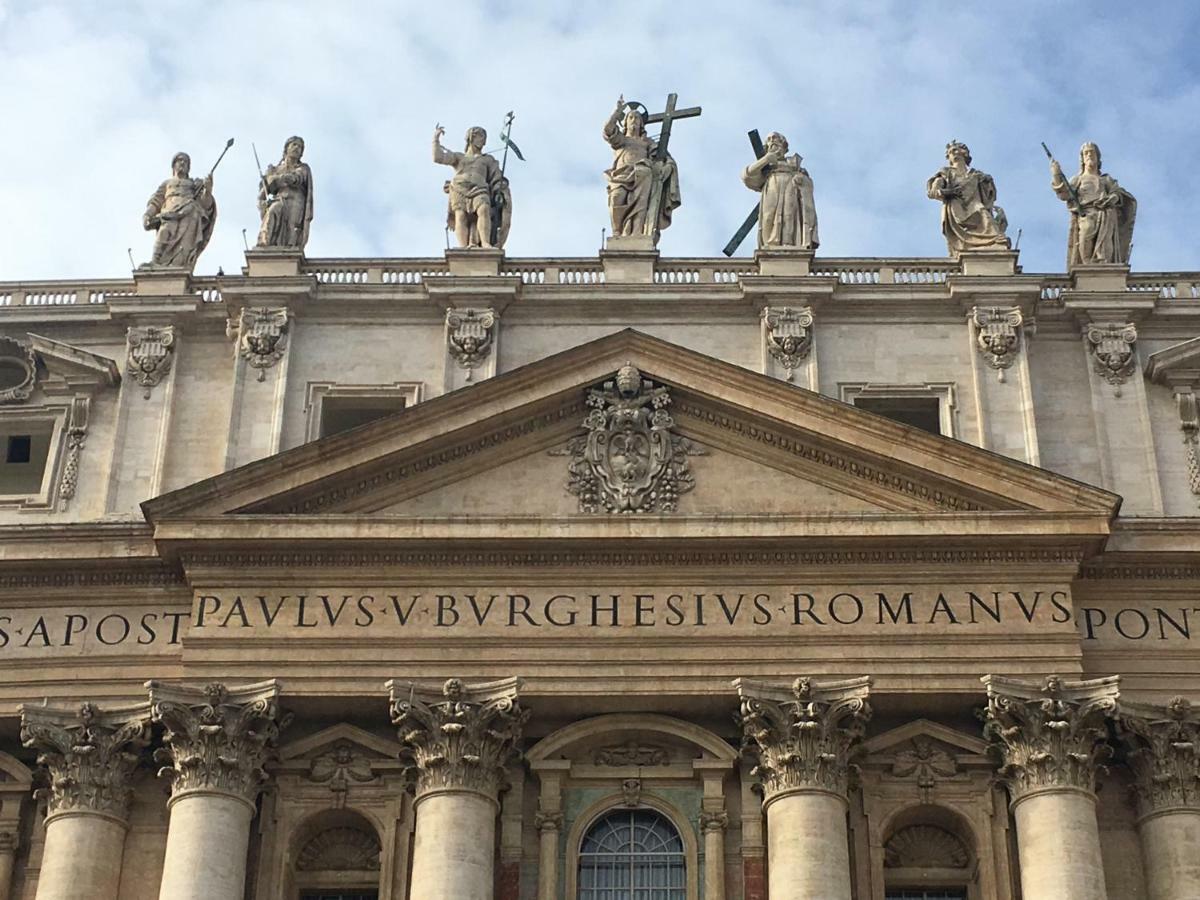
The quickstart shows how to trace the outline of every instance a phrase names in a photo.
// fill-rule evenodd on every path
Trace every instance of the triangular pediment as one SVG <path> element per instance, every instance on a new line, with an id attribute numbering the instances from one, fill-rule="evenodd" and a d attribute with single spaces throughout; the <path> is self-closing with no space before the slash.
<path id="1" fill-rule="evenodd" d="M 628 329 L 434 399 L 368 425 L 280 453 L 147 502 L 143 508 L 164 539 L 168 522 L 222 520 L 224 534 L 233 520 L 287 521 L 293 540 L 305 521 L 408 522 L 428 536 L 431 522 L 453 523 L 456 533 L 496 534 L 495 523 L 559 522 L 564 529 L 587 529 L 612 519 L 613 513 L 582 508 L 580 491 L 570 492 L 571 472 L 597 390 L 611 390 L 615 372 L 629 363 L 655 388 L 664 388 L 676 452 L 696 483 L 680 489 L 676 509 L 623 517 L 635 530 L 652 521 L 660 528 L 684 521 L 772 523 L 808 533 L 841 516 L 867 521 L 990 514 L 1089 518 L 1088 534 L 1106 530 L 1120 500 L 1115 495 L 950 439 L 928 434 L 820 395 Z M 567 533 L 544 528 L 543 537 Z"/>

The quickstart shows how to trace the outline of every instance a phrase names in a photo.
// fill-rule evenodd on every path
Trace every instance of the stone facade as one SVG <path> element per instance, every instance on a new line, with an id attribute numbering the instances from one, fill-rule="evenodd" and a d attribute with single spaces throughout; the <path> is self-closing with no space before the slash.
<path id="1" fill-rule="evenodd" d="M 0 285 L 0 429 L 10 460 L 0 472 L 0 900 L 299 900 L 318 893 L 398 900 L 591 900 L 612 859 L 639 864 L 615 842 L 629 822 L 654 835 L 668 900 L 875 900 L 918 887 L 976 900 L 1196 900 L 1200 891 L 1200 485 L 1195 394 L 1200 382 L 1200 273 L 1132 273 L 1122 264 L 1078 266 L 1068 275 L 1025 274 L 1002 245 L 948 259 L 819 259 L 811 250 L 764 248 L 752 259 L 661 259 L 653 249 L 611 247 L 592 259 L 509 259 L 498 249 L 449 250 L 441 259 L 308 260 L 294 247 L 251 249 L 243 274 L 205 280 L 175 269 L 140 269 L 131 281 Z"/>

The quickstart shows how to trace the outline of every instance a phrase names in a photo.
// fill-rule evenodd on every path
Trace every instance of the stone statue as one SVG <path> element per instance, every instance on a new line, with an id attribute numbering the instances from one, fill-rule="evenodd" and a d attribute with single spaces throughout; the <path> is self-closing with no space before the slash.
<path id="1" fill-rule="evenodd" d="M 217 209 L 212 193 L 212 173 L 202 179 L 190 178 L 190 157 L 185 153 L 179 152 L 172 159 L 172 176 L 163 182 L 149 199 L 143 218 L 144 229 L 157 231 L 152 258 L 149 265 L 155 267 L 177 267 L 192 270 L 198 257 L 210 240 L 215 224 Z"/>
<path id="2" fill-rule="evenodd" d="M 758 247 L 763 248 L 797 248 L 814 251 L 819 245 L 817 219 L 813 194 L 813 183 L 806 169 L 801 166 L 802 158 L 798 155 L 787 156 L 788 140 L 777 132 L 767 136 L 765 155 L 745 168 L 741 176 L 744 185 L 762 194 L 758 219 Z"/>
<path id="3" fill-rule="evenodd" d="M 654 156 L 658 144 L 645 133 L 645 114 L 633 105 L 627 105 L 622 95 L 603 129 L 603 137 L 615 151 L 613 166 L 605 172 L 608 182 L 608 201 L 614 236 L 647 235 L 656 243 L 660 232 L 671 224 L 672 213 L 681 203 L 676 163 L 669 155 L 661 161 Z"/>
<path id="4" fill-rule="evenodd" d="M 926 182 L 928 198 L 942 202 L 942 228 L 950 255 L 956 256 L 965 251 L 984 249 L 1008 249 L 1011 245 L 1006 235 L 1007 219 L 1002 208 L 995 205 L 996 189 L 992 176 L 970 167 L 971 159 L 969 148 L 961 142 L 951 141 L 946 147 L 947 164 Z"/>
<path id="5" fill-rule="evenodd" d="M 446 130 L 439 125 L 435 130 L 432 144 L 433 162 L 454 167 L 456 174 L 443 186 L 449 198 L 447 225 L 455 234 L 461 248 L 504 248 L 511 222 L 511 189 L 494 156 L 483 152 L 487 137 L 486 130 L 478 126 L 467 129 L 465 150 L 461 153 L 446 150 L 439 141 Z"/>
<path id="6" fill-rule="evenodd" d="M 301 161 L 305 146 L 302 138 L 294 136 L 287 139 L 280 163 L 269 165 L 259 184 L 258 206 L 262 222 L 257 242 L 257 247 L 272 247 L 304 249 L 308 241 L 313 213 L 313 185 L 310 167 Z"/>
<path id="7" fill-rule="evenodd" d="M 1068 268 L 1080 265 L 1129 262 L 1137 206 L 1135 198 L 1119 186 L 1116 179 L 1101 171 L 1101 152 L 1096 144 L 1088 141 L 1080 149 L 1080 172 L 1067 181 L 1058 162 L 1051 158 L 1052 188 L 1057 196 L 1066 202 L 1072 213 L 1068 239 Z"/>

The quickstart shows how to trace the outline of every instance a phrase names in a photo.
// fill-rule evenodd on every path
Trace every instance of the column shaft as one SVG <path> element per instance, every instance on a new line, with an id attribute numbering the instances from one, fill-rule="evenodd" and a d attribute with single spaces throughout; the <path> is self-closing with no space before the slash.
<path id="1" fill-rule="evenodd" d="M 720 827 L 706 827 L 704 834 L 705 851 L 704 882 L 705 886 L 704 895 L 704 900 L 725 900 L 725 848 L 724 829 Z"/>
<path id="2" fill-rule="evenodd" d="M 410 900 L 491 900 L 493 895 L 496 803 L 478 793 L 462 791 L 435 793 L 420 799 L 417 805 Z"/>
<path id="3" fill-rule="evenodd" d="M 825 791 L 800 791 L 779 796 L 766 807 L 770 900 L 851 900 L 849 845 L 846 823 L 847 804 L 843 798 Z"/>
<path id="4" fill-rule="evenodd" d="M 543 825 L 540 831 L 539 842 L 539 859 L 537 900 L 557 900 L 558 868 L 559 829 L 547 827 Z"/>
<path id="5" fill-rule="evenodd" d="M 1187 900 L 1200 897 L 1200 807 L 1153 814 L 1141 819 L 1138 826 L 1143 849 L 1150 900 Z"/>
<path id="6" fill-rule="evenodd" d="M 15 850 L 11 844 L 6 845 L 3 839 L 3 835 L 0 835 L 0 900 L 10 900 L 14 867 Z"/>
<path id="7" fill-rule="evenodd" d="M 1107 900 L 1094 796 L 1079 790 L 1064 789 L 1034 793 L 1021 798 L 1014 807 L 1017 831 L 1023 900 Z"/>
<path id="8" fill-rule="evenodd" d="M 50 817 L 46 822 L 43 861 L 37 885 L 36 900 L 116 900 L 119 888 L 124 844 L 127 829 L 124 824 L 110 817 L 82 812 Z"/>
<path id="9" fill-rule="evenodd" d="M 176 797 L 171 804 L 166 852 L 159 896 L 161 900 L 241 900 L 244 896 L 250 825 L 255 808 L 242 798 L 217 793 L 197 792 Z"/>

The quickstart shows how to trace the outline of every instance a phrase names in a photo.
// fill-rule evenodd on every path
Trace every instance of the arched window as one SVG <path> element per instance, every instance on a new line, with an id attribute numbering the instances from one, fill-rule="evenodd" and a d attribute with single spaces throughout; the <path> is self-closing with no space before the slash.
<path id="1" fill-rule="evenodd" d="M 615 810 L 596 821 L 583 838 L 579 857 L 578 900 L 686 900 L 686 870 L 684 844 L 678 832 L 668 819 L 652 809 Z"/>

